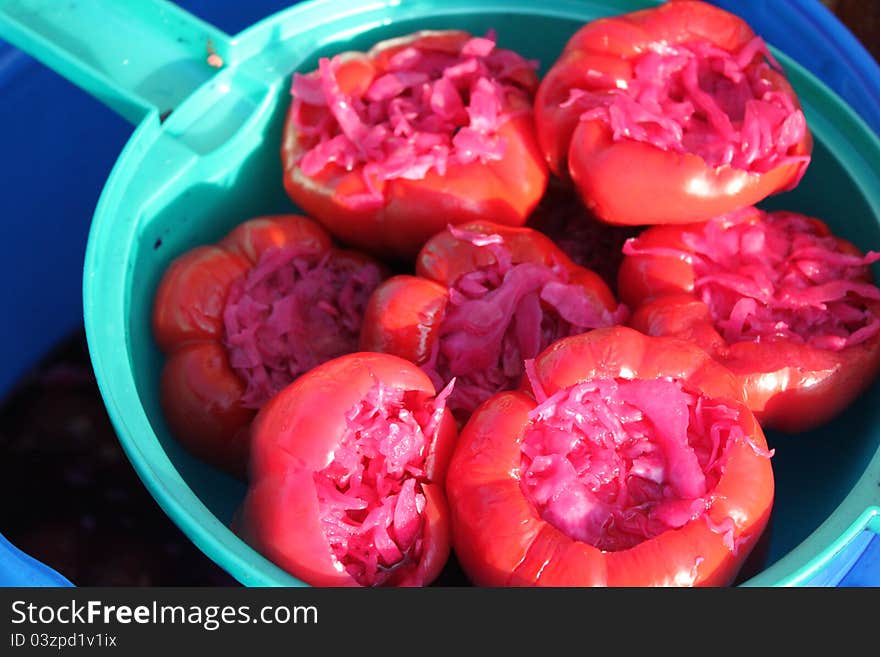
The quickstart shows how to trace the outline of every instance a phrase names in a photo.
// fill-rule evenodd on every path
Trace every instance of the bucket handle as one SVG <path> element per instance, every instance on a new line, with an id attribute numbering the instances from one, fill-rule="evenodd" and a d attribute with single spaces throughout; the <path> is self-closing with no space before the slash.
<path id="1" fill-rule="evenodd" d="M 230 55 L 230 36 L 166 0 L 79 0 L 58 2 L 41 0 L 0 0 L 0 37 L 32 56 L 112 109 L 133 124 L 138 124 L 151 114 L 160 122 L 197 88 L 209 79 L 228 62 Z"/>

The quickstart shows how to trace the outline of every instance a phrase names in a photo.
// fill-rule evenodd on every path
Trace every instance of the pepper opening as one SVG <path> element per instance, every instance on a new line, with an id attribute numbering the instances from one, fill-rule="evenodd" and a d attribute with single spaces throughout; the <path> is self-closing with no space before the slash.
<path id="1" fill-rule="evenodd" d="M 329 465 L 314 475 L 322 527 L 337 562 L 362 586 L 393 585 L 418 565 L 422 555 L 426 500 L 421 486 L 428 481 L 426 463 L 433 450 L 450 387 L 432 399 L 419 392 L 393 388 L 378 382 L 346 416 L 347 427 Z"/>
<path id="2" fill-rule="evenodd" d="M 583 108 L 582 120 L 600 120 L 610 127 L 614 140 L 629 139 L 647 143 L 667 151 L 697 154 L 711 167 L 727 165 L 761 174 L 787 162 L 809 162 L 809 155 L 789 155 L 790 150 L 803 140 L 807 130 L 806 118 L 789 94 L 774 88 L 767 75 L 772 66 L 781 71 L 761 38 L 757 36 L 734 54 L 703 40 L 680 45 L 658 44 L 633 62 L 633 79 L 617 81 L 619 88 L 593 92 L 574 88 L 564 106 Z"/>
<path id="3" fill-rule="evenodd" d="M 769 458 L 773 454 L 759 448 L 743 431 L 739 423 L 739 409 L 725 401 L 713 399 L 685 388 L 680 381 L 672 379 L 625 379 L 603 378 L 581 383 L 559 391 L 544 400 L 529 414 L 531 422 L 522 439 L 521 488 L 542 518 L 573 539 L 588 543 L 603 551 L 624 550 L 702 516 L 712 530 L 724 536 L 726 546 L 734 552 L 733 520 L 713 524 L 707 513 L 713 502 L 713 491 L 725 469 L 730 445 L 747 439 L 755 451 Z"/>
<path id="4" fill-rule="evenodd" d="M 559 264 L 549 265 L 530 262 L 514 264 L 512 254 L 500 234 L 487 235 L 449 226 L 454 237 L 492 251 L 494 263 L 463 275 L 450 287 L 447 308 L 429 359 L 422 367 L 438 388 L 446 384 L 455 376 L 456 385 L 449 401 L 450 410 L 462 419 L 495 392 L 517 388 L 524 372 L 524 361 L 533 358 L 557 339 L 620 323 L 627 317 L 627 308 L 620 304 L 613 312 L 598 304 L 581 286 L 569 283 L 569 271 Z"/>
<path id="5" fill-rule="evenodd" d="M 266 250 L 256 265 L 231 285 L 224 311 L 225 343 L 231 367 L 247 385 L 242 401 L 246 407 L 259 409 L 276 393 L 307 371 L 328 360 L 357 350 L 360 330 L 368 297 L 381 281 L 379 266 L 369 263 L 354 267 L 350 258 L 338 256 L 340 252 L 330 251 L 322 256 L 302 256 L 295 247 Z"/>
<path id="6" fill-rule="evenodd" d="M 870 252 L 864 256 L 843 252 L 836 238 L 822 231 L 816 223 L 804 215 L 782 211 L 763 214 L 761 222 L 742 221 L 738 215 L 717 218 L 703 225 L 700 230 L 686 231 L 682 237 L 688 250 L 670 250 L 660 253 L 650 248 L 639 248 L 637 239 L 626 244 L 623 251 L 628 254 L 673 255 L 690 262 L 694 270 L 694 292 L 709 308 L 715 327 L 727 342 L 785 340 L 835 351 L 865 342 L 880 333 L 880 319 L 870 305 L 880 300 L 880 289 L 869 282 L 869 265 L 880 260 L 880 253 Z"/>
<path id="7" fill-rule="evenodd" d="M 347 195 L 346 202 L 354 208 L 381 205 L 383 181 L 399 178 L 421 180 L 431 168 L 443 176 L 449 164 L 501 160 L 506 147 L 497 130 L 510 117 L 507 100 L 510 94 L 520 94 L 528 105 L 529 92 L 521 81 L 533 78 L 536 64 L 509 50 L 496 49 L 494 35 L 467 39 L 458 53 L 413 46 L 404 48 L 389 58 L 386 70 L 379 71 L 364 92 L 354 95 L 344 92 L 336 75 L 346 60 L 340 56 L 320 59 L 319 70 L 305 75 L 295 74 L 291 91 L 293 98 L 291 119 L 304 149 L 298 164 L 306 176 L 316 175 L 330 162 L 350 171 L 363 166 L 362 180 L 366 191 Z"/>

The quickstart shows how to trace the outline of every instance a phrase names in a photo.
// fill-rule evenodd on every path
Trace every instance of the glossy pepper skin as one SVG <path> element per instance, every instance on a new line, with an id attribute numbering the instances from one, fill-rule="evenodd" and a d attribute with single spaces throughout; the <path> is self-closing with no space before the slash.
<path id="1" fill-rule="evenodd" d="M 296 245 L 304 257 L 317 259 L 335 249 L 327 232 L 315 221 L 300 215 L 275 215 L 253 218 L 241 224 L 214 245 L 196 247 L 175 259 L 165 272 L 155 295 L 152 318 L 153 334 L 160 349 L 167 357 L 161 375 L 160 399 L 165 418 L 173 435 L 195 456 L 241 479 L 246 475 L 249 443 L 247 429 L 257 411 L 241 404 L 246 385 L 230 366 L 224 343 L 224 309 L 230 286 L 252 268 L 267 249 Z M 354 268 L 373 261 L 356 252 L 336 251 L 335 255 Z"/>
<path id="2" fill-rule="evenodd" d="M 669 152 L 650 144 L 630 139 L 613 140 L 611 129 L 599 119 L 581 120 L 578 105 L 565 105 L 573 89 L 600 93 L 623 86 L 633 75 L 632 62 L 655 44 L 682 44 L 704 40 L 731 53 L 739 50 L 756 36 L 750 27 L 739 17 L 706 3 L 692 0 L 673 0 L 658 7 L 594 21 L 581 28 L 568 42 L 562 54 L 543 78 L 536 97 L 536 118 L 539 140 L 552 173 L 573 181 L 587 204 L 600 219 L 612 224 L 641 225 L 697 222 L 753 204 L 774 193 L 792 188 L 802 178 L 807 162 L 785 162 L 765 172 L 752 172 L 727 165 L 712 168 L 697 154 Z M 798 108 L 798 99 L 784 75 L 771 68 L 763 75 L 772 89 L 786 94 Z M 799 143 L 787 155 L 809 156 L 813 141 L 808 129 Z"/>
<path id="3" fill-rule="evenodd" d="M 540 517 L 520 486 L 521 442 L 531 421 L 527 414 L 538 405 L 528 384 L 523 390 L 497 393 L 476 411 L 462 431 L 446 479 L 452 518 L 454 552 L 472 583 L 485 586 L 722 586 L 731 584 L 768 523 L 774 494 L 774 481 L 770 460 L 741 440 L 733 446 L 725 469 L 714 490 L 714 500 L 707 513 L 716 524 L 733 517 L 736 551 L 731 551 L 701 516 L 625 550 L 605 551 L 571 538 Z M 604 328 L 557 341 L 534 361 L 534 375 L 547 395 L 581 382 L 603 377 L 638 378 L 677 377 L 692 389 L 739 406 L 741 427 L 759 449 L 767 449 L 760 425 L 742 403 L 742 394 L 735 378 L 694 344 L 676 339 L 648 337 L 624 326 Z"/>
<path id="4" fill-rule="evenodd" d="M 362 349 L 395 354 L 419 365 L 428 361 L 437 343 L 449 300 L 449 290 L 463 275 L 494 263 L 495 257 L 489 249 L 479 247 L 466 240 L 457 238 L 447 229 L 432 237 L 423 247 L 416 260 L 415 275 L 399 275 L 388 279 L 378 286 L 369 300 L 365 313 L 360 344 Z M 593 271 L 575 264 L 550 238 L 531 228 L 505 226 L 485 221 L 463 224 L 458 229 L 486 235 L 496 234 L 503 238 L 505 247 L 510 250 L 513 264 L 532 263 L 550 266 L 558 265 L 567 270 L 570 283 L 582 287 L 595 306 L 613 313 L 619 305 L 607 284 Z"/>
<path id="5" fill-rule="evenodd" d="M 320 522 L 315 474 L 329 464 L 346 428 L 346 416 L 377 382 L 393 388 L 411 391 L 414 405 L 435 397 L 435 389 L 429 378 L 411 363 L 390 355 L 364 352 L 346 355 L 319 365 L 285 388 L 261 409 L 252 425 L 252 455 L 250 487 L 235 522 L 237 532 L 253 547 L 282 568 L 312 586 L 358 586 L 358 582 L 340 566 L 333 554 Z M 440 573 L 449 558 L 451 541 L 448 512 L 443 483 L 457 435 L 455 422 L 445 409 L 433 441 L 429 443 L 425 478 L 420 483 L 426 502 L 422 530 L 422 550 L 420 558 L 401 567 L 393 583 L 398 586 L 421 586 L 431 583 Z"/>
<path id="6" fill-rule="evenodd" d="M 697 343 L 736 375 L 744 389 L 748 405 L 765 427 L 792 433 L 806 431 L 827 423 L 853 402 L 880 373 L 880 335 L 838 351 L 822 349 L 809 344 L 780 340 L 761 342 L 747 341 L 728 343 L 715 327 L 709 307 L 695 292 L 694 266 L 679 257 L 650 254 L 633 254 L 624 256 L 619 272 L 618 287 L 621 297 L 633 310 L 628 325 L 650 335 L 679 337 Z M 647 229 L 637 238 L 641 249 L 659 248 L 685 252 L 689 250 L 684 236 L 690 231 L 700 231 L 702 223 L 689 226 L 658 226 Z M 848 241 L 835 237 L 838 248 L 844 254 L 862 256 L 861 251 Z M 817 218 L 808 217 L 818 235 L 832 236 L 829 227 Z M 761 222 L 763 214 L 756 210 L 745 214 L 747 222 Z M 880 312 L 880 303 L 869 301 L 868 306 L 876 316 Z"/>
<path id="7" fill-rule="evenodd" d="M 482 164 L 479 160 L 464 164 L 450 161 L 443 176 L 434 168 L 418 179 L 396 178 L 385 181 L 382 192 L 383 200 L 379 207 L 352 207 L 346 197 L 363 189 L 363 163 L 349 170 L 330 162 L 316 175 L 307 176 L 298 164 L 307 146 L 307 139 L 299 134 L 290 111 L 285 124 L 281 153 L 284 172 L 284 186 L 291 199 L 308 214 L 317 218 L 342 242 L 383 258 L 412 259 L 428 238 L 448 225 L 486 219 L 509 225 L 522 225 L 543 194 L 549 175 L 537 142 L 534 126 L 532 99 L 539 80 L 533 70 L 524 70 L 518 75 L 523 92 L 507 94 L 502 111 L 510 117 L 501 124 L 497 134 L 506 144 L 503 158 Z M 355 97 L 363 94 L 374 80 L 382 75 L 389 59 L 406 48 L 457 54 L 471 37 L 466 31 L 437 31 L 425 31 L 379 43 L 367 52 L 346 53 L 338 75 L 343 91 Z M 312 113 L 324 112 L 322 108 L 311 106 Z"/>

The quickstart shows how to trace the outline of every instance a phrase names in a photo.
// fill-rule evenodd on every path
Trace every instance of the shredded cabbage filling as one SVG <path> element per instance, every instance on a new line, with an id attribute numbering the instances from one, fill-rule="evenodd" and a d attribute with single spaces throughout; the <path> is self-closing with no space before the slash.
<path id="1" fill-rule="evenodd" d="M 336 75 L 345 60 L 339 56 L 320 59 L 318 71 L 305 75 L 295 74 L 292 86 L 292 120 L 304 149 L 298 164 L 304 174 L 314 176 L 331 162 L 349 171 L 362 166 L 365 191 L 349 195 L 347 202 L 354 207 L 382 204 L 383 181 L 399 178 L 421 180 L 431 168 L 443 176 L 451 163 L 493 162 L 504 157 L 505 143 L 498 133 L 499 128 L 509 117 L 505 109 L 507 96 L 512 93 L 528 96 L 519 81 L 524 71 L 532 72 L 537 66 L 511 51 L 496 49 L 494 35 L 469 39 L 457 54 L 409 46 L 390 57 L 387 69 L 380 72 L 362 95 L 353 96 L 342 91 Z"/>
<path id="2" fill-rule="evenodd" d="M 529 414 L 531 422 L 522 439 L 521 489 L 542 518 L 573 539 L 588 543 L 603 551 L 625 550 L 702 516 L 713 531 L 722 535 L 729 550 L 736 550 L 733 521 L 713 522 L 707 513 L 713 502 L 713 491 L 725 469 L 731 445 L 746 440 L 756 452 L 768 458 L 773 454 L 758 447 L 740 427 L 737 407 L 686 389 L 679 381 L 671 379 L 620 379 L 604 378 L 581 383 L 544 398 L 536 388 L 540 404 Z"/>
<path id="3" fill-rule="evenodd" d="M 610 127 L 614 140 L 629 139 L 647 143 L 667 151 L 697 154 L 712 168 L 726 165 L 755 172 L 765 172 L 785 163 L 809 161 L 807 155 L 789 155 L 789 151 L 804 138 L 807 128 L 805 117 L 788 94 L 772 88 L 766 74 L 771 65 L 781 71 L 762 39 L 756 37 L 738 52 L 732 53 L 702 41 L 679 45 L 657 44 L 634 62 L 632 79 L 619 88 L 594 92 L 574 88 L 564 106 L 573 105 L 584 110 L 580 120 L 600 120 Z"/>
<path id="4" fill-rule="evenodd" d="M 624 253 L 677 257 L 692 263 L 695 276 L 694 293 L 708 306 L 716 328 L 727 342 L 785 340 L 835 351 L 865 342 L 880 333 L 880 323 L 874 304 L 880 300 L 880 290 L 870 282 L 869 265 L 880 260 L 880 253 L 870 252 L 864 256 L 843 253 L 835 237 L 821 233 L 814 222 L 804 215 L 787 212 L 764 213 L 760 222 L 741 221 L 734 215 L 717 218 L 702 225 L 700 230 L 686 231 L 682 237 L 688 250 L 641 248 L 637 239 L 625 243 Z"/>
<path id="5" fill-rule="evenodd" d="M 353 269 L 348 259 L 340 260 L 332 250 L 319 258 L 301 255 L 296 246 L 266 251 L 255 266 L 231 285 L 224 311 L 224 340 L 231 368 L 247 385 L 241 402 L 248 408 L 259 409 L 275 394 L 302 374 L 328 360 L 357 350 L 360 330 L 368 297 L 382 280 L 378 265 L 369 264 Z"/>
<path id="6" fill-rule="evenodd" d="M 423 394 L 377 383 L 346 416 L 346 429 L 329 465 L 314 475 L 322 527 L 337 563 L 362 586 L 378 586 L 398 580 L 402 572 L 418 564 L 422 554 L 426 500 L 421 486 L 427 481 L 426 460 L 433 452 L 450 386 L 433 399 L 426 399 Z"/>
<path id="7" fill-rule="evenodd" d="M 560 265 L 549 266 L 530 262 L 515 264 L 502 236 L 497 234 L 486 235 L 449 226 L 448 230 L 457 238 L 489 250 L 495 259 L 492 264 L 462 275 L 450 288 L 447 308 L 429 359 L 422 367 L 439 389 L 455 377 L 457 383 L 449 401 L 450 409 L 459 417 L 465 417 L 495 392 L 517 388 L 524 372 L 524 360 L 533 358 L 557 339 L 620 323 L 627 317 L 627 308 L 621 304 L 611 312 L 588 294 L 582 286 L 570 283 L 568 270 Z"/>

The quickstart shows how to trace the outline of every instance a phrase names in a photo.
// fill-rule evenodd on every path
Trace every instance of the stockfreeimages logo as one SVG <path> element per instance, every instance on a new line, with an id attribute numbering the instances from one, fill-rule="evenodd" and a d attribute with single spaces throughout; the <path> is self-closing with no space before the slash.
<path id="1" fill-rule="evenodd" d="M 171 624 L 200 626 L 206 630 L 213 631 L 230 624 L 318 624 L 318 608 L 312 605 L 304 606 L 267 605 L 255 610 L 249 605 L 174 605 L 160 604 L 156 601 L 145 605 L 109 605 L 99 600 L 90 600 L 84 603 L 74 600 L 61 605 L 45 604 L 40 605 L 20 600 L 12 602 L 12 625 L 70 625 L 113 624 L 128 625 L 133 624 L 158 625 Z"/>

